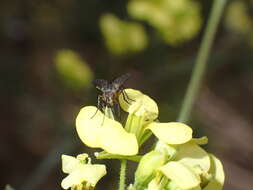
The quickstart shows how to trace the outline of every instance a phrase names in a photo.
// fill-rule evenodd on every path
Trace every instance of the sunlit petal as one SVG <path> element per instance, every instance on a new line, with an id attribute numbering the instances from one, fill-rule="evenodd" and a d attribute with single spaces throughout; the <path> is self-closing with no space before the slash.
<path id="1" fill-rule="evenodd" d="M 76 119 L 76 126 L 77 132 L 79 136 L 83 143 L 85 143 L 87 146 L 96 148 L 100 147 L 99 137 L 100 135 L 100 129 L 102 124 L 103 118 L 103 114 L 98 110 L 97 112 L 97 108 L 93 106 L 88 106 L 81 109 Z"/>
<path id="2" fill-rule="evenodd" d="M 131 89 L 124 89 L 124 91 L 119 97 L 119 101 L 121 106 L 123 110 L 131 114 L 134 114 L 138 116 L 144 116 L 149 120 L 155 120 L 158 116 L 158 107 L 154 100 L 148 96 L 137 90 Z"/>
<path id="3" fill-rule="evenodd" d="M 100 138 L 101 148 L 112 154 L 129 155 L 134 155 L 138 153 L 138 143 L 135 135 L 130 133 L 128 133 L 120 126 L 108 126 L 110 125 L 103 127 L 102 132 Z"/>
<path id="4" fill-rule="evenodd" d="M 170 161 L 172 162 L 168 162 L 167 164 L 160 168 L 160 171 L 167 177 L 172 181 L 176 183 L 182 190 L 190 190 L 190 189 L 198 187 L 200 183 L 200 177 L 194 172 L 181 163 L 176 161 Z"/>
<path id="5" fill-rule="evenodd" d="M 67 189 L 71 187 L 72 186 L 77 185 L 82 183 L 83 181 L 81 170 L 75 170 L 75 171 L 71 173 L 66 177 L 62 180 L 61 185 L 63 189 Z"/>
<path id="6" fill-rule="evenodd" d="M 188 142 L 192 137 L 192 129 L 188 126 L 185 124 L 179 122 L 175 122 L 163 123 L 153 122 L 147 126 L 147 129 L 150 129 L 154 134 L 157 138 L 169 144 L 182 144 Z"/>
<path id="7" fill-rule="evenodd" d="M 199 146 L 193 143 L 186 143 L 184 144 L 183 144 L 178 147 L 178 151 L 176 155 L 175 160 L 179 161 L 185 165 L 189 166 L 192 169 L 197 173 L 199 174 L 208 172 L 210 168 L 210 160 L 208 155 L 206 151 Z"/>
<path id="8" fill-rule="evenodd" d="M 64 173 L 70 173 L 79 168 L 82 164 L 80 161 L 81 160 L 79 160 L 74 157 L 66 155 L 62 155 L 62 169 Z"/>
<path id="9" fill-rule="evenodd" d="M 87 106 L 82 109 L 79 113 L 76 120 L 76 126 L 78 134 L 83 143 L 90 147 L 97 148 L 101 148 L 112 154 L 133 155 L 138 153 L 138 145 L 137 140 L 134 134 L 128 133 L 126 132 L 120 123 L 107 117 L 100 111 L 96 107 L 92 106 Z"/>

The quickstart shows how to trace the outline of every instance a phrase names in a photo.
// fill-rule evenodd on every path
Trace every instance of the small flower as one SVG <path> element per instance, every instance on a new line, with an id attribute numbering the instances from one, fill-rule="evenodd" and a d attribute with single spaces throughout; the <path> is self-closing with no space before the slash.
<path id="1" fill-rule="evenodd" d="M 77 158 L 70 156 L 66 155 L 62 155 L 62 168 L 63 172 L 69 174 L 68 176 L 63 179 L 61 185 L 63 189 L 67 189 L 71 187 L 71 189 L 89 190 L 94 188 L 98 181 L 105 175 L 106 175 L 106 170 L 105 165 L 97 164 L 92 164 L 90 163 L 90 159 L 87 154 L 81 154 L 76 157 Z M 86 159 L 88 159 L 88 161 L 86 164 Z"/>

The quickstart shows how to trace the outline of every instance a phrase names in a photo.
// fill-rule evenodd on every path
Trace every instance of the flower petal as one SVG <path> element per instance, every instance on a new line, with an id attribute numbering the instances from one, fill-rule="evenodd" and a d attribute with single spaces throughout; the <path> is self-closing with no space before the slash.
<path id="1" fill-rule="evenodd" d="M 156 119 L 158 116 L 158 107 L 154 100 L 152 99 L 148 96 L 144 94 L 137 90 L 131 89 L 124 89 L 124 93 L 121 93 L 120 97 L 119 95 L 119 103 L 123 110 L 131 114 L 134 114 L 138 116 L 144 116 L 148 119 L 152 121 Z"/>
<path id="2" fill-rule="evenodd" d="M 180 162 L 187 166 L 191 167 L 195 172 L 199 174 L 206 173 L 209 171 L 210 167 L 210 160 L 208 155 L 207 152 L 197 145 L 193 143 L 186 143 L 178 146 L 178 151 L 176 155 L 175 160 Z"/>
<path id="3" fill-rule="evenodd" d="M 126 132 L 120 123 L 107 117 L 100 111 L 96 107 L 92 106 L 87 106 L 82 109 L 79 113 L 76 120 L 76 126 L 78 134 L 83 143 L 90 147 L 97 148 L 101 148 L 112 154 L 129 155 L 133 155 L 138 153 L 138 145 L 137 140 L 134 134 L 128 133 Z"/>
<path id="4" fill-rule="evenodd" d="M 169 162 L 165 165 L 159 169 L 162 173 L 172 181 L 176 183 L 182 190 L 190 190 L 190 189 L 198 187 L 200 183 L 200 177 L 191 170 L 181 163 L 176 161 L 173 161 Z"/>
<path id="5" fill-rule="evenodd" d="M 103 126 L 100 138 L 101 148 L 112 154 L 127 155 L 134 155 L 138 153 L 138 143 L 135 135 L 130 133 L 128 133 L 120 126 Z"/>
<path id="6" fill-rule="evenodd" d="M 84 165 L 83 165 L 76 170 L 72 172 L 65 178 L 63 180 L 61 184 L 62 188 L 67 189 L 71 187 L 71 186 L 78 185 L 84 182 L 91 184 L 92 187 L 94 187 L 99 180 L 106 174 L 106 169 L 104 165 L 96 165 L 86 164 Z"/>
<path id="7" fill-rule="evenodd" d="M 100 146 L 99 138 L 101 129 L 101 127 L 103 120 L 103 115 L 96 107 L 92 106 L 87 106 L 83 108 L 82 108 L 79 113 L 76 119 L 76 126 L 77 132 L 79 136 L 83 143 L 90 147 L 95 148 L 99 148 Z"/>
<path id="8" fill-rule="evenodd" d="M 86 166 L 85 164 L 85 167 L 81 169 L 82 174 L 84 181 L 88 182 L 89 183 L 94 187 L 95 187 L 95 186 L 100 179 L 105 175 L 106 175 L 106 169 L 105 165 L 96 164 L 92 165 L 91 164 L 87 164 Z"/>
<path id="9" fill-rule="evenodd" d="M 222 190 L 225 178 L 224 172 L 222 164 L 219 159 L 214 156 L 215 155 L 209 154 L 211 162 L 211 167 L 209 172 L 211 173 L 213 177 L 207 185 L 207 186 L 202 189 L 204 190 Z"/>
<path id="10" fill-rule="evenodd" d="M 67 189 L 74 185 L 77 185 L 82 183 L 83 181 L 82 182 L 82 177 L 80 171 L 81 170 L 77 170 L 71 173 L 65 178 L 62 180 L 61 185 L 63 189 Z"/>
<path id="11" fill-rule="evenodd" d="M 192 139 L 192 129 L 188 126 L 185 124 L 179 122 L 175 122 L 161 123 L 153 122 L 147 126 L 147 129 L 150 129 L 154 134 L 157 138 L 169 144 L 182 144 L 187 142 Z"/>
<path id="12" fill-rule="evenodd" d="M 83 165 L 79 160 L 74 157 L 66 155 L 62 155 L 62 169 L 64 173 L 70 173 L 77 169 L 82 165 Z"/>

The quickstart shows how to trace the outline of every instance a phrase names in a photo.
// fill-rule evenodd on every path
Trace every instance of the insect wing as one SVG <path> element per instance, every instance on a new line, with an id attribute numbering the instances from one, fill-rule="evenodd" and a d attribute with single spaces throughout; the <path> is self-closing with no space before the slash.
<path id="1" fill-rule="evenodd" d="M 129 73 L 127 73 L 119 77 L 114 80 L 113 81 L 112 83 L 115 88 L 118 89 L 130 78 L 131 74 Z"/>
<path id="2" fill-rule="evenodd" d="M 108 81 L 103 79 L 97 79 L 93 81 L 94 86 L 98 89 L 102 91 L 104 90 L 102 89 L 106 89 L 108 86 Z"/>

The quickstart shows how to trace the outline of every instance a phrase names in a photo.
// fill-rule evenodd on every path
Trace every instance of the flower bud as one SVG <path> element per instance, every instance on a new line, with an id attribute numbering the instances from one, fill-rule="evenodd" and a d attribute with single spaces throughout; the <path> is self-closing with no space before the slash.
<path id="1" fill-rule="evenodd" d="M 135 185 L 136 189 L 142 189 L 146 188 L 148 184 L 152 179 L 155 175 L 155 171 L 160 167 L 166 162 L 167 158 L 166 154 L 163 153 L 158 151 L 151 151 L 143 156 L 139 163 L 138 167 L 135 173 L 135 182 L 134 187 Z"/>

